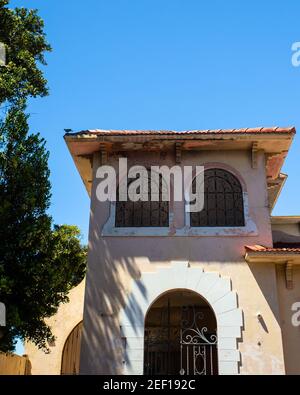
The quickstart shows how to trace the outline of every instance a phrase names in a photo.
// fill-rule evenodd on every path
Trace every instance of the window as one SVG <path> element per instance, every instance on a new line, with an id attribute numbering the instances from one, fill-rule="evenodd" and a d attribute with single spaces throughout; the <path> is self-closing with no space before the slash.
<path id="1" fill-rule="evenodd" d="M 115 227 L 169 227 L 169 201 L 162 201 L 163 188 L 166 188 L 161 176 L 159 178 L 159 188 L 157 188 L 159 195 L 157 201 L 151 201 L 151 182 L 150 175 L 148 172 L 148 178 L 146 181 L 148 184 L 147 201 L 140 200 L 135 202 L 130 200 L 124 201 L 116 201 Z M 130 183 L 135 180 L 131 179 L 129 180 L 127 188 L 129 187 Z M 117 197 L 119 197 L 119 193 L 117 191 Z"/>
<path id="2" fill-rule="evenodd" d="M 234 175 L 227 171 L 222 169 L 209 169 L 204 172 L 204 207 L 202 211 L 190 213 L 190 223 L 192 227 L 224 227 L 245 226 L 244 211 L 243 194 L 241 185 L 239 181 Z M 195 178 L 192 187 L 194 194 L 196 185 Z"/>

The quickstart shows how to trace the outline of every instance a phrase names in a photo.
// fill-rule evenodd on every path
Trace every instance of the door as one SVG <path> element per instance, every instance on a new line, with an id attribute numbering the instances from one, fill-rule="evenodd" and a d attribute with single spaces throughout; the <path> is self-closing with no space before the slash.
<path id="1" fill-rule="evenodd" d="M 171 291 L 157 299 L 151 307 L 147 314 L 145 322 L 144 374 L 149 375 L 214 375 L 218 374 L 217 357 L 217 342 L 216 321 L 214 313 L 206 301 L 194 292 L 185 290 Z"/>

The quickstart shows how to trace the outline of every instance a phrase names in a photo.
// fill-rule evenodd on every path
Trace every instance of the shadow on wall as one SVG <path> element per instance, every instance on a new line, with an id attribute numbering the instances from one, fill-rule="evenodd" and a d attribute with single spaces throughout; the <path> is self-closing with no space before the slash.
<path id="1" fill-rule="evenodd" d="M 125 344 L 125 339 L 122 339 L 119 318 L 120 311 L 129 303 L 131 308 L 126 311 L 134 312 L 133 316 L 127 317 L 132 326 L 133 334 L 138 334 L 138 329 L 133 318 L 143 314 L 139 301 L 135 299 L 133 295 L 128 296 L 134 280 L 141 278 L 140 263 L 143 258 L 149 265 L 147 270 L 151 270 L 151 265 L 158 262 L 162 265 L 168 265 L 173 260 L 181 260 L 195 262 L 201 249 L 201 260 L 207 264 L 213 263 L 216 269 L 216 261 L 221 267 L 223 262 L 241 263 L 244 246 L 246 242 L 244 238 L 237 243 L 233 244 L 230 238 L 223 238 L 219 243 L 214 241 L 213 250 L 209 238 L 165 237 L 162 243 L 162 238 L 152 237 L 109 237 L 101 238 L 99 223 L 95 218 L 100 214 L 98 209 L 91 213 L 90 224 L 89 266 L 87 273 L 87 284 L 85 294 L 84 328 L 83 331 L 80 370 L 80 374 L 122 374 L 126 356 L 124 352 Z M 144 300 L 148 300 L 147 291 L 142 281 L 133 283 L 139 287 L 140 294 Z"/>
<path id="2" fill-rule="evenodd" d="M 251 271 L 260 289 L 272 312 L 280 328 L 281 325 L 280 318 L 280 314 L 278 300 L 278 296 L 276 284 L 276 268 L 274 263 L 273 267 L 268 263 L 264 265 L 260 264 L 252 263 L 254 264 L 248 263 L 249 268 Z M 263 330 L 268 334 L 268 328 L 264 317 L 257 311 L 257 317 L 260 324 Z M 270 277 L 273 276 L 273 279 Z"/>
<path id="3" fill-rule="evenodd" d="M 124 348 L 124 340 L 121 336 L 121 332 L 118 317 L 119 312 L 125 305 L 125 300 L 127 300 L 127 293 L 126 284 L 128 284 L 128 279 L 138 279 L 140 276 L 140 272 L 134 260 L 124 254 L 122 257 L 111 254 L 114 252 L 105 240 L 99 238 L 98 234 L 94 234 L 94 243 L 90 245 L 89 253 L 95 261 L 89 265 L 87 273 L 87 284 L 85 295 L 84 327 L 82 338 L 81 364 L 80 372 L 84 374 L 123 374 Z M 137 301 L 130 300 L 137 310 L 139 307 Z M 140 289 L 141 293 L 146 296 L 146 289 Z M 103 339 L 100 344 L 99 339 Z M 97 365 L 97 371 L 94 370 Z"/>

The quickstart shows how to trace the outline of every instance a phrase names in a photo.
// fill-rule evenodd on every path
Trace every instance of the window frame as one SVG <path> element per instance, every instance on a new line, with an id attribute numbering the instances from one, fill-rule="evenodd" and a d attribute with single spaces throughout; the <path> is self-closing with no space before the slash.
<path id="1" fill-rule="evenodd" d="M 189 185 L 184 194 L 185 199 L 182 203 L 182 213 L 184 217 L 184 224 L 181 228 L 176 227 L 176 221 L 178 213 L 178 205 L 175 210 L 173 198 L 169 201 L 169 227 L 115 227 L 116 202 L 110 202 L 109 207 L 109 214 L 108 219 L 101 229 L 101 236 L 113 237 L 124 236 L 136 236 L 145 237 L 149 236 L 158 237 L 195 237 L 199 236 L 212 237 L 226 236 L 235 237 L 249 237 L 258 235 L 258 230 L 256 225 L 249 213 L 249 203 L 248 194 L 245 183 L 237 171 L 223 163 L 207 163 L 202 165 L 204 165 L 205 169 L 216 168 L 224 169 L 230 172 L 236 176 L 240 182 L 242 187 L 243 202 L 244 206 L 244 214 L 245 226 L 239 227 L 190 227 L 190 214 L 187 210 L 190 193 L 189 192 Z M 173 185 L 171 181 L 171 195 L 172 196 Z"/>
<path id="2" fill-rule="evenodd" d="M 170 236 L 170 230 L 174 228 L 174 207 L 173 202 L 171 199 L 168 203 L 168 226 L 151 226 L 147 227 L 143 226 L 121 227 L 116 226 L 116 207 L 117 201 L 110 202 L 110 212 L 108 220 L 103 227 L 101 234 L 103 236 Z M 172 181 L 170 184 L 171 191 L 173 187 Z M 148 167 L 145 168 L 149 171 Z"/>
<path id="3" fill-rule="evenodd" d="M 203 164 L 205 170 L 208 170 L 216 168 L 225 170 L 234 175 L 239 181 L 241 185 L 242 191 L 243 202 L 244 210 L 244 226 L 218 227 L 192 227 L 190 223 L 190 213 L 188 210 L 190 198 L 190 185 L 186 188 L 185 195 L 186 198 L 185 203 L 185 227 L 181 229 L 177 230 L 176 235 L 181 236 L 228 236 L 232 237 L 251 236 L 258 236 L 258 231 L 257 227 L 255 223 L 252 219 L 249 212 L 249 200 L 245 182 L 237 171 L 233 168 L 223 163 L 215 162 L 217 163 L 207 163 Z M 194 178 L 200 173 L 197 173 L 191 182 L 193 182 Z"/>
<path id="4" fill-rule="evenodd" d="M 243 189 L 242 184 L 236 175 L 224 168 L 212 167 L 204 170 L 204 175 L 203 179 L 204 185 L 204 198 L 206 203 L 207 194 L 211 193 L 215 198 L 220 194 L 222 195 L 222 200 L 224 204 L 224 209 L 218 208 L 218 203 L 216 198 L 216 206 L 213 210 L 215 213 L 215 225 L 191 225 L 193 214 L 198 216 L 197 220 L 201 223 L 201 219 L 199 217 L 200 213 L 190 213 L 190 228 L 237 228 L 245 226 L 245 213 L 244 204 Z M 234 194 L 238 194 L 239 203 L 241 206 L 241 210 L 238 212 L 241 217 L 241 223 L 235 224 L 217 224 L 219 220 L 218 215 L 218 211 L 223 211 L 224 217 L 224 222 L 228 221 L 229 211 L 230 210 L 225 207 L 228 202 L 226 194 L 232 195 L 233 203 L 233 208 L 231 209 L 233 212 L 233 222 L 238 222 L 238 214 L 234 211 L 237 210 Z M 220 193 L 216 190 L 212 192 L 208 191 L 208 187 L 205 183 L 207 178 L 211 178 L 215 180 L 219 178 L 223 181 L 227 181 L 230 187 L 230 192 L 226 192 L 224 188 Z M 205 211 L 206 217 L 206 222 L 210 223 L 210 210 L 207 206 Z M 196 179 L 198 175 L 196 175 L 192 181 L 192 189 Z M 237 186 L 239 190 L 234 192 L 234 186 Z M 226 175 L 232 179 L 230 180 L 226 180 Z M 210 172 L 215 172 L 212 175 L 208 174 Z M 218 176 L 217 172 L 224 173 L 219 175 Z M 235 182 L 237 185 L 232 184 Z"/>
<path id="5" fill-rule="evenodd" d="M 144 203 L 149 203 L 149 201 L 140 201 L 134 202 L 129 200 L 123 201 L 117 200 L 115 203 L 115 228 L 169 228 L 170 222 L 169 224 L 170 203 L 172 202 L 161 199 L 164 194 L 168 193 L 167 187 L 164 183 L 164 181 L 161 175 L 159 175 L 159 193 L 155 195 L 157 195 L 158 200 L 152 203 L 158 203 L 158 208 L 156 209 L 158 212 L 157 216 L 158 222 L 162 222 L 161 219 L 162 210 L 166 218 L 166 224 L 164 225 L 161 224 L 157 225 L 131 225 L 129 226 L 117 225 L 118 208 L 118 204 L 124 205 L 123 211 L 127 210 L 126 209 L 126 204 L 131 205 L 130 210 L 131 221 L 134 222 L 134 205 L 142 205 L 142 207 Z M 149 199 L 151 195 L 151 184 L 150 171 L 151 170 L 147 169 L 148 173 L 147 184 L 147 189 L 142 186 L 141 195 Z M 152 221 L 152 215 L 154 215 L 155 210 L 150 208 L 148 221 L 151 223 Z M 140 208 L 141 212 L 141 224 L 143 221 L 143 207 Z M 136 180 L 132 179 L 128 182 L 127 189 L 128 190 L 131 183 Z M 117 189 L 117 197 L 119 197 L 119 189 Z M 126 223 L 126 216 L 123 221 Z M 166 205 L 165 209 L 163 205 Z M 146 194 L 145 189 L 147 192 Z M 141 181 L 144 182 L 144 180 Z"/>

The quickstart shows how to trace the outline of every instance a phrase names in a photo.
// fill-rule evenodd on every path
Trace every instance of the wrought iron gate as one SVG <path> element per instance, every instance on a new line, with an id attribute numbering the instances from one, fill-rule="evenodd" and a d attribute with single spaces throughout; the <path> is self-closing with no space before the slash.
<path id="1" fill-rule="evenodd" d="M 206 326 L 200 326 L 205 319 L 204 311 L 198 310 L 196 306 L 182 306 L 182 314 L 180 334 L 181 360 L 181 367 L 180 374 L 193 375 L 212 375 L 217 374 L 217 337 L 216 333 L 208 333 L 208 330 Z"/>
<path id="2" fill-rule="evenodd" d="M 172 309 L 169 298 L 167 305 L 161 309 L 158 325 L 154 326 L 146 327 L 145 338 L 144 373 L 147 375 L 214 375 L 218 374 L 217 357 L 217 338 L 216 331 L 210 334 L 205 321 L 205 310 L 199 306 L 182 306 Z"/>

